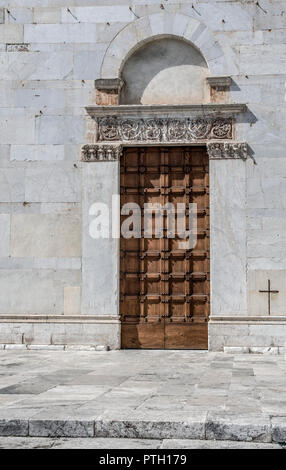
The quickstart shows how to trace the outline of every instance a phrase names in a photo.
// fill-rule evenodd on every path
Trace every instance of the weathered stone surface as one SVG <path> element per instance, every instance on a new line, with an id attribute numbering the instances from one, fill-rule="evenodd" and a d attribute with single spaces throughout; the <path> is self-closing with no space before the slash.
<path id="1" fill-rule="evenodd" d="M 7 117 L 0 116 L 0 134 L 1 144 L 30 144 L 34 143 L 35 135 L 35 122 L 34 118 L 23 117 L 19 116 L 5 116 Z"/>
<path id="2" fill-rule="evenodd" d="M 11 145 L 10 160 L 23 161 L 60 161 L 64 160 L 64 145 Z"/>
<path id="3" fill-rule="evenodd" d="M 0 444 L 0 449 L 112 449 L 159 449 L 163 442 L 159 440 L 133 439 L 117 439 L 95 438 L 29 438 L 14 438 L 10 437 L 4 438 L 2 436 Z M 202 442 L 195 444 L 203 446 Z M 182 442 L 176 445 L 184 445 Z M 277 449 L 281 447 L 276 444 Z M 235 446 L 233 442 L 231 446 Z"/>
<path id="4" fill-rule="evenodd" d="M 118 180 L 118 161 L 108 162 L 102 162 L 98 163 L 91 163 L 85 164 L 82 171 L 83 193 L 83 218 L 82 263 L 82 277 L 83 281 L 82 290 L 82 313 L 94 315 L 112 315 L 116 317 L 118 314 L 118 278 L 117 278 L 119 254 L 119 240 L 115 238 L 97 239 L 92 238 L 90 234 L 92 223 L 96 223 L 96 213 L 94 213 L 92 208 L 94 203 L 98 201 L 108 204 L 110 208 L 112 204 L 112 195 L 119 193 Z M 108 187 L 102 183 L 108 179 Z M 116 224 L 116 219 L 112 222 Z M 109 188 L 113 188 L 111 192 Z"/>
<path id="5" fill-rule="evenodd" d="M 0 80 L 19 80 L 19 78 L 33 80 L 62 80 L 67 76 L 72 73 L 73 67 L 73 59 L 72 52 L 52 52 L 31 52 L 28 54 L 25 52 L 20 52 L 8 53 L 0 52 L 0 61 L 1 65 L 0 76 Z M 24 74 L 21 70 L 25 70 Z"/>
<path id="6" fill-rule="evenodd" d="M 96 42 L 96 28 L 94 24 L 80 23 L 76 23 L 74 24 L 67 24 L 63 25 L 59 24 L 51 24 L 29 25 L 25 25 L 24 38 L 25 42 L 44 43 L 71 43 L 73 42 L 90 43 Z"/>
<path id="7" fill-rule="evenodd" d="M 37 7 L 33 9 L 34 16 L 33 14 L 34 23 L 54 24 L 55 23 L 56 24 L 61 22 L 61 9 L 59 8 L 54 7 L 37 8 Z"/>
<path id="8" fill-rule="evenodd" d="M 36 143 L 41 144 L 79 144 L 83 142 L 84 138 L 84 119 L 79 116 L 42 116 L 36 119 Z"/>
<path id="9" fill-rule="evenodd" d="M 65 345 L 79 345 L 92 346 L 93 351 L 95 346 L 103 344 L 111 349 L 120 349 L 120 325 L 118 321 L 107 319 L 105 322 L 101 316 L 97 323 L 96 318 L 93 323 L 90 319 L 86 323 L 84 318 L 75 316 L 74 322 L 72 318 L 62 314 L 62 294 L 60 285 L 58 294 L 60 297 L 58 304 L 52 304 L 53 300 L 52 293 L 41 294 L 44 301 L 38 307 L 39 303 L 36 296 L 31 299 L 30 304 L 35 306 L 30 310 L 40 312 L 44 317 L 44 321 L 39 321 L 39 318 L 32 314 L 28 315 L 25 312 L 25 318 L 24 322 L 19 313 L 20 308 L 16 307 L 16 316 L 11 322 L 7 321 L 1 325 L 0 336 L 0 343 L 6 344 L 8 343 L 17 345 L 23 341 L 27 344 L 42 344 L 46 346 L 51 344 L 60 345 L 61 349 Z M 27 300 L 21 308 L 26 312 L 30 308 Z M 52 314 L 61 315 L 62 319 L 53 320 Z M 46 322 L 47 311 L 51 321 Z M 43 311 L 40 310 L 42 304 L 44 307 Z M 37 286 L 36 292 L 41 292 Z"/>
<path id="10" fill-rule="evenodd" d="M 23 32 L 24 28 L 23 25 L 17 24 L 6 24 L 2 26 L 1 25 L 0 36 L 0 42 L 3 43 L 12 43 L 23 42 Z"/>
<path id="11" fill-rule="evenodd" d="M 132 21 L 134 18 L 134 14 L 130 10 L 127 5 L 117 5 L 116 3 L 113 5 L 106 5 L 92 6 L 84 5 L 83 7 L 77 6 L 71 9 L 72 14 L 76 17 L 78 21 L 85 23 L 96 23 L 113 22 Z M 75 18 L 68 12 L 66 8 L 62 8 L 62 23 L 75 23 Z"/>
<path id="12" fill-rule="evenodd" d="M 81 256 L 81 218 L 75 215 L 57 214 L 33 214 L 29 215 L 25 214 L 13 214 L 11 224 L 11 255 L 14 257 L 32 257 L 36 258 L 61 257 L 77 257 Z"/>
<path id="13" fill-rule="evenodd" d="M 252 441 L 269 442 L 271 441 L 270 418 L 257 415 L 252 416 L 250 415 L 243 416 L 238 414 L 220 416 L 214 413 L 210 413 L 207 418 L 206 425 L 206 439 L 230 440 L 243 441 Z"/>
<path id="14" fill-rule="evenodd" d="M 25 170 L 22 168 L 15 168 L 0 168 L 0 198 L 2 202 L 24 202 L 25 194 Z"/>
<path id="15" fill-rule="evenodd" d="M 27 349 L 25 344 L 6 344 L 5 346 L 5 350 L 25 350 Z"/>
<path id="16" fill-rule="evenodd" d="M 286 403 L 282 398 L 286 382 L 284 357 L 256 355 L 228 355 L 220 353 L 181 351 L 125 351 L 97 352 L 68 347 L 67 351 L 47 350 L 1 350 L 0 359 L 5 367 L 5 373 L 1 379 L 2 387 L 0 391 L 0 419 L 6 430 L 9 422 L 20 420 L 21 425 L 29 420 L 35 436 L 89 436 L 95 422 L 96 436 L 139 438 L 162 438 L 225 440 L 255 442 L 285 441 L 284 430 Z M 270 417 L 275 416 L 270 427 Z M 12 430 L 9 435 L 16 435 Z"/>
<path id="17" fill-rule="evenodd" d="M 109 350 L 108 346 L 104 345 L 97 345 L 95 349 L 97 350 L 95 351 L 107 351 Z"/>
<path id="18" fill-rule="evenodd" d="M 80 177 L 79 169 L 74 167 L 70 164 L 64 164 L 61 166 L 58 164 L 50 164 L 48 168 L 44 167 L 31 168 L 27 168 L 25 175 L 25 197 L 27 202 L 36 202 L 49 203 L 56 202 L 60 203 L 67 202 L 79 202 L 81 198 Z"/>
<path id="19" fill-rule="evenodd" d="M 266 348 L 260 347 L 250 347 L 249 349 L 251 353 L 258 354 L 272 355 L 276 355 L 279 354 L 279 348 L 277 347 L 270 347 Z"/>
<path id="20" fill-rule="evenodd" d="M 185 439 L 183 440 L 172 439 L 168 440 L 164 440 L 160 448 L 163 449 L 281 449 L 280 445 L 270 443 L 250 442 L 221 441 L 209 440 L 200 440 L 202 441 L 194 440 L 189 440 Z"/>
<path id="21" fill-rule="evenodd" d="M 132 420 L 120 421 L 107 421 L 95 420 L 95 437 L 122 438 L 131 438 L 158 439 L 179 438 L 179 439 L 186 438 L 196 438 L 203 439 L 205 434 L 204 422 L 189 422 L 186 418 L 186 421 L 170 422 L 167 420 L 163 422 L 157 421 L 154 422 L 150 421 L 136 421 Z"/>
<path id="22" fill-rule="evenodd" d="M 215 188 L 210 199 L 210 210 L 213 221 L 213 228 L 215 235 L 210 239 L 212 255 L 210 259 L 211 266 L 212 290 L 212 315 L 245 315 L 247 311 L 246 257 L 246 223 L 245 210 L 246 204 L 245 183 L 246 179 L 245 170 L 245 162 L 238 160 L 226 160 L 222 165 L 214 160 L 210 160 L 210 184 L 212 188 Z M 225 230 L 226 219 L 227 221 L 227 230 Z M 226 251 L 228 254 L 227 258 L 225 255 Z"/>
<path id="23" fill-rule="evenodd" d="M 95 351 L 96 349 L 96 347 L 95 346 L 83 345 L 66 345 L 65 348 L 66 351 Z"/>
<path id="24" fill-rule="evenodd" d="M 180 440 L 173 439 L 157 440 L 138 439 L 94 438 L 37 438 L 21 437 L 17 438 L 11 437 L 1 437 L 0 449 L 120 449 L 118 450 L 127 449 L 282 449 L 282 446 L 278 444 L 245 442 L 223 441 L 190 440 L 186 439 Z"/>
<path id="25" fill-rule="evenodd" d="M 278 442 L 285 443 L 286 441 L 286 423 L 285 416 L 281 417 L 272 417 L 271 420 L 272 435 L 272 439 L 274 442 Z"/>
<path id="26" fill-rule="evenodd" d="M 0 288 L 2 292 L 5 292 L 5 296 L 1 296 L 0 305 L 0 312 L 3 314 L 33 314 L 33 313 L 46 315 L 53 314 L 62 314 L 64 310 L 64 286 L 78 286 L 80 281 L 80 271 L 75 270 L 55 269 L 0 269 Z M 46 344 L 51 341 L 45 341 Z M 1 325 L 1 330 L 4 331 Z"/>
<path id="27" fill-rule="evenodd" d="M 0 257 L 8 257 L 10 254 L 10 215 L 8 214 L 0 214 L 0 241 L 1 239 L 0 248 Z"/>
<path id="28" fill-rule="evenodd" d="M 94 437 L 94 425 L 92 421 L 81 421 L 71 420 L 67 421 L 57 420 L 38 420 L 30 420 L 29 425 L 29 436 L 33 437 Z"/>
<path id="29" fill-rule="evenodd" d="M 250 351 L 248 347 L 233 347 L 226 346 L 224 347 L 224 351 L 225 353 L 234 354 L 248 354 Z"/>
<path id="30" fill-rule="evenodd" d="M 79 315 L 81 312 L 81 288 L 78 286 L 70 287 L 66 286 L 68 287 L 64 287 L 64 314 L 67 315 Z"/>
<path id="31" fill-rule="evenodd" d="M 79 80 L 93 80 L 99 78 L 100 74 L 101 64 L 106 51 L 106 44 L 101 44 L 96 44 L 96 45 L 92 48 L 96 50 L 87 50 L 79 51 L 74 54 L 74 79 Z"/>
<path id="32" fill-rule="evenodd" d="M 27 345 L 27 349 L 30 350 L 45 350 L 50 351 L 48 350 L 55 351 L 62 351 L 65 349 L 64 345 L 51 345 L 38 344 L 40 345 L 34 344 L 30 344 L 32 345 Z"/>
<path id="33" fill-rule="evenodd" d="M 28 421 L 17 419 L 13 420 L 9 420 L 1 419 L 0 417 L 0 436 L 28 436 Z"/>

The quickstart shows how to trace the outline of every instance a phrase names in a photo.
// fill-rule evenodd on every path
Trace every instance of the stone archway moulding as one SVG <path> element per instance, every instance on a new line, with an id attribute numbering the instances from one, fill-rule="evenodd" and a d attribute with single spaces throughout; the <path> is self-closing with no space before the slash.
<path id="1" fill-rule="evenodd" d="M 101 68 L 101 78 L 106 79 L 115 78 L 119 78 L 121 73 L 122 68 L 127 59 L 134 53 L 137 48 L 141 47 L 144 43 L 160 37 L 174 36 L 182 39 L 190 43 L 198 49 L 206 60 L 211 76 L 224 75 L 226 72 L 226 66 L 223 52 L 218 42 L 205 24 L 194 18 L 180 13 L 174 14 L 163 12 L 140 18 L 130 23 L 119 32 L 111 42 L 105 54 Z"/>

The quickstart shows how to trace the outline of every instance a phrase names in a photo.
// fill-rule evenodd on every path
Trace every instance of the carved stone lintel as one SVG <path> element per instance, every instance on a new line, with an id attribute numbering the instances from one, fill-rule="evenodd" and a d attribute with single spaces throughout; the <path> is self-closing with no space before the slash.
<path id="1" fill-rule="evenodd" d="M 207 145 L 207 151 L 210 159 L 216 160 L 223 159 L 221 160 L 228 159 L 239 159 L 246 160 L 248 155 L 248 145 L 245 143 L 213 142 L 208 142 Z"/>
<path id="2" fill-rule="evenodd" d="M 126 119 L 111 117 L 97 118 L 99 140 L 102 142 L 110 142 L 114 141 L 127 142 L 136 142 L 163 143 L 176 142 L 181 143 L 204 142 L 210 140 L 231 140 L 233 136 L 233 119 L 220 117 L 205 117 L 193 119 L 189 118 L 184 118 L 180 119 L 174 118 L 126 118 Z"/>
<path id="3" fill-rule="evenodd" d="M 119 144 L 87 144 L 82 147 L 81 161 L 86 162 L 112 161 L 116 161 L 119 160 L 122 153 L 123 147 Z"/>

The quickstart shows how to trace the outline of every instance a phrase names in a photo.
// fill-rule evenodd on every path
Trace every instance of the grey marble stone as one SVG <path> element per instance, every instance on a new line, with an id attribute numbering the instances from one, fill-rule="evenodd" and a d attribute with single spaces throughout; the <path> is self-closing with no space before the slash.
<path id="1" fill-rule="evenodd" d="M 94 437 L 94 425 L 93 421 L 73 420 L 63 421 L 65 420 L 38 420 L 30 420 L 29 425 L 29 435 L 37 437 Z"/>
<path id="2" fill-rule="evenodd" d="M 271 421 L 272 433 L 272 440 L 275 442 L 280 442 L 285 443 L 286 441 L 286 415 L 282 417 L 276 416 L 278 417 L 272 417 Z"/>
<path id="3" fill-rule="evenodd" d="M 6 419 L 1 419 L 0 417 L 0 436 L 28 436 L 28 421 L 24 420 L 16 419 L 10 419 L 12 420 Z"/>
<path id="4" fill-rule="evenodd" d="M 24 437 L 20 438 L 12 437 L 1 437 L 0 449 L 120 449 L 118 450 L 127 449 L 274 449 L 272 450 L 284 448 L 279 444 L 243 442 L 225 441 L 215 441 L 195 440 L 181 439 L 183 440 L 171 439 L 160 440 L 134 439 L 98 438 L 36 438 Z"/>
<path id="5" fill-rule="evenodd" d="M 255 442 L 285 441 L 284 430 L 286 411 L 286 374 L 284 356 L 255 354 L 228 354 L 213 352 L 173 351 L 96 351 L 0 350 L 0 417 L 2 429 L 14 436 L 29 421 L 34 436 L 42 437 L 63 436 L 88 437 L 93 430 L 95 422 L 95 436 L 104 438 L 189 439 L 225 440 Z"/>
<path id="6" fill-rule="evenodd" d="M 274 449 L 279 449 L 283 448 L 279 445 L 270 443 L 266 443 L 242 442 L 226 441 L 210 440 L 189 440 L 185 439 L 183 440 L 172 439 L 168 440 L 164 440 L 160 448 L 163 449 Z"/>
<path id="7" fill-rule="evenodd" d="M 258 415 L 246 415 L 244 416 L 240 414 L 227 414 L 219 415 L 215 413 L 209 413 L 206 423 L 206 439 L 230 440 L 241 441 L 252 441 L 269 442 L 271 441 L 270 418 L 266 416 Z"/>
<path id="8" fill-rule="evenodd" d="M 144 421 L 144 419 L 136 421 L 132 420 L 120 421 L 104 421 L 99 419 L 95 421 L 95 436 L 99 437 L 118 438 L 129 438 L 160 439 L 167 439 L 172 437 L 181 438 L 198 438 L 203 439 L 205 434 L 204 421 L 200 422 L 185 421 L 171 422 L 167 420 L 161 421 Z"/>

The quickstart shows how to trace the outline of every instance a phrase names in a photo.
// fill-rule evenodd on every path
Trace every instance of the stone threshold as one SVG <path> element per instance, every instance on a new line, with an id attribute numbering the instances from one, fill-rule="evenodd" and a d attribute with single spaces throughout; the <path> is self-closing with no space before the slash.
<path id="1" fill-rule="evenodd" d="M 286 416 L 272 417 L 264 415 L 251 415 L 246 416 L 232 415 L 216 416 L 211 412 L 205 417 L 188 419 L 187 414 L 184 420 L 171 421 L 165 420 L 134 419 L 130 418 L 122 420 L 115 417 L 106 419 L 102 417 L 92 418 L 84 418 L 38 419 L 34 418 L 26 419 L 19 419 L 15 418 L 9 419 L 0 419 L 0 436 L 20 437 L 81 438 L 102 438 L 157 439 L 184 439 L 233 441 L 271 443 L 286 443 Z"/>

